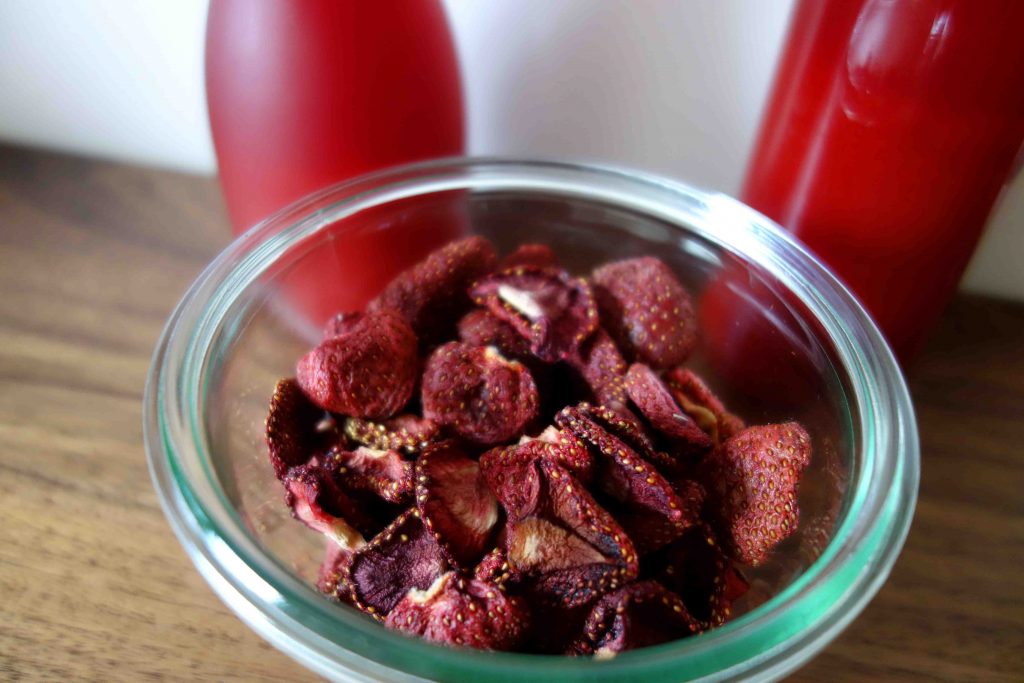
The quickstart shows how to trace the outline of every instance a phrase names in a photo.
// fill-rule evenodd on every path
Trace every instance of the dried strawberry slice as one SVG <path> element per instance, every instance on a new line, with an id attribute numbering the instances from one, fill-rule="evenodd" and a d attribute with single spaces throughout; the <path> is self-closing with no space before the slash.
<path id="1" fill-rule="evenodd" d="M 324 559 L 321 565 L 316 588 L 332 599 L 347 604 L 352 604 L 351 588 L 348 579 L 352 556 L 352 552 L 339 546 L 333 542 L 328 542 Z"/>
<path id="2" fill-rule="evenodd" d="M 521 579 L 519 575 L 514 573 L 507 560 L 507 556 L 503 547 L 496 547 L 484 556 L 473 571 L 473 578 L 477 580 L 491 583 L 497 586 L 500 590 L 505 591 L 509 585 L 518 583 Z"/>
<path id="3" fill-rule="evenodd" d="M 711 438 L 715 445 L 742 431 L 746 426 L 740 418 L 726 410 L 723 404 L 702 379 L 689 369 L 678 367 L 666 373 L 665 380 L 677 403 Z"/>
<path id="4" fill-rule="evenodd" d="M 641 257 L 606 264 L 593 272 L 592 280 L 603 323 L 629 359 L 644 362 L 657 370 L 681 364 L 696 345 L 697 327 L 691 298 L 670 268 L 656 257 Z"/>
<path id="5" fill-rule="evenodd" d="M 442 551 L 424 525 L 416 508 L 411 508 L 398 517 L 367 544 L 353 553 L 346 580 L 351 587 L 352 603 L 360 609 L 380 618 L 387 614 L 414 588 L 424 590 L 430 587 L 434 581 L 448 570 L 448 564 Z"/>
<path id="6" fill-rule="evenodd" d="M 529 341 L 531 350 L 537 357 L 546 362 L 553 362 L 570 357 L 596 329 L 598 323 L 597 312 L 590 286 L 583 280 L 569 276 L 565 271 L 553 268 L 532 266 L 517 266 L 505 269 L 479 280 L 469 292 L 476 303 L 486 307 L 497 317 L 508 322 Z"/>
<path id="7" fill-rule="evenodd" d="M 585 636 L 577 644 L 575 651 L 581 654 L 593 654 L 598 657 L 609 656 L 615 653 L 654 645 L 686 637 L 699 631 L 699 625 L 690 615 L 680 597 L 657 582 L 648 580 L 634 583 L 602 597 L 590 612 L 584 627 Z"/>
<path id="8" fill-rule="evenodd" d="M 537 243 L 527 243 L 519 246 L 511 253 L 502 258 L 499 265 L 501 269 L 517 266 L 531 266 L 544 267 L 557 266 L 557 258 L 553 250 L 548 245 Z"/>
<path id="9" fill-rule="evenodd" d="M 705 460 L 703 470 L 705 482 L 717 513 L 717 523 L 728 549 L 737 561 L 754 566 L 759 565 L 775 545 L 796 531 L 798 521 L 797 492 L 802 473 L 809 463 L 811 455 L 810 437 L 804 428 L 795 422 L 749 427 L 725 441 Z"/>
<path id="10" fill-rule="evenodd" d="M 556 423 L 591 445 L 602 457 L 597 460 L 596 480 L 602 491 L 622 506 L 615 515 L 634 543 L 638 552 L 644 554 L 670 542 L 679 536 L 696 521 L 700 505 L 695 508 L 692 501 L 683 500 L 659 472 L 624 442 L 603 428 L 589 416 L 585 404 L 582 408 L 566 407 L 556 417 Z"/>
<path id="11" fill-rule="evenodd" d="M 584 402 L 575 407 L 600 427 L 626 444 L 645 460 L 666 474 L 676 477 L 683 473 L 683 463 L 677 458 L 658 449 L 641 420 L 627 408 L 621 405 L 614 408 L 603 406 L 593 406 Z"/>
<path id="12" fill-rule="evenodd" d="M 391 310 L 361 316 L 347 332 L 324 341 L 301 359 L 297 366 L 297 380 L 308 398 L 325 410 L 360 417 L 382 418 L 392 415 L 408 402 L 415 385 L 418 365 L 416 336 L 406 322 Z"/>
<path id="13" fill-rule="evenodd" d="M 749 585 L 742 575 L 732 566 L 715 537 L 710 527 L 705 523 L 700 523 L 676 541 L 645 562 L 650 566 L 657 567 L 653 576 L 669 588 L 679 594 L 691 615 L 697 620 L 703 630 L 723 624 L 731 615 L 731 604 L 748 590 Z"/>
<path id="14" fill-rule="evenodd" d="M 354 441 L 374 449 L 399 451 L 409 454 L 418 453 L 438 439 L 440 431 L 439 425 L 431 420 L 407 413 L 381 422 L 377 422 L 351 417 L 346 418 L 344 424 L 345 434 Z"/>
<path id="15" fill-rule="evenodd" d="M 669 439 L 677 451 L 686 456 L 702 454 L 713 445 L 711 439 L 689 415 L 680 408 L 665 383 L 645 364 L 635 363 L 629 367 L 626 377 L 626 391 L 632 402 L 653 428 Z"/>
<path id="16" fill-rule="evenodd" d="M 541 500 L 542 484 L 538 467 L 540 461 L 546 459 L 564 468 L 584 484 L 590 483 L 593 475 L 593 458 L 586 446 L 572 434 L 549 426 L 537 438 L 523 437 L 517 445 L 495 448 L 482 455 L 480 459 L 481 472 L 485 481 L 504 508 L 508 519 L 518 521 L 535 512 Z"/>
<path id="17" fill-rule="evenodd" d="M 449 244 L 433 252 L 424 260 L 397 276 L 367 307 L 370 312 L 392 309 L 400 313 L 425 343 L 436 342 L 450 335 L 451 328 L 458 319 L 471 305 L 467 290 L 474 281 L 492 271 L 497 261 L 494 249 L 490 242 L 480 236 L 472 236 Z"/>
<path id="18" fill-rule="evenodd" d="M 354 450 L 335 448 L 324 457 L 333 459 L 337 467 L 337 476 L 347 487 L 371 492 L 385 501 L 397 504 L 411 502 L 413 495 L 413 463 L 403 459 L 398 452 L 391 450 L 380 450 L 358 445 Z"/>
<path id="19" fill-rule="evenodd" d="M 322 334 L 322 339 L 326 340 L 349 333 L 353 330 L 364 314 L 361 312 L 357 311 L 355 312 L 342 312 L 335 315 L 325 324 Z"/>
<path id="20" fill-rule="evenodd" d="M 416 501 L 424 523 L 452 562 L 458 567 L 469 568 L 476 564 L 491 543 L 491 539 L 498 520 L 498 502 L 485 483 L 479 464 L 465 455 L 453 442 L 443 442 L 430 447 L 422 453 L 416 463 Z"/>
<path id="21" fill-rule="evenodd" d="M 593 457 L 586 445 L 570 432 L 549 425 L 535 440 L 546 444 L 545 456 L 553 460 L 567 470 L 585 485 L 589 485 L 593 478 Z"/>
<path id="22" fill-rule="evenodd" d="M 602 328 L 598 328 L 594 334 L 578 348 L 577 352 L 569 356 L 566 360 L 582 377 L 599 403 L 610 406 L 625 403 L 627 399 L 624 380 L 628 366 L 610 335 Z"/>
<path id="23" fill-rule="evenodd" d="M 293 516 L 315 531 L 323 534 L 342 547 L 351 550 L 361 547 L 366 542 L 358 529 L 372 528 L 373 523 L 362 511 L 357 503 L 337 485 L 330 469 L 317 462 L 291 468 L 284 479 L 287 503 L 292 510 Z"/>
<path id="24" fill-rule="evenodd" d="M 325 412 L 310 401 L 302 391 L 297 381 L 293 379 L 283 379 L 278 382 L 271 400 L 269 413 L 266 422 L 265 435 L 270 457 L 276 476 L 280 479 L 284 477 L 289 468 L 304 464 L 311 458 L 318 449 L 323 438 L 318 431 L 318 425 L 325 417 Z"/>
<path id="25" fill-rule="evenodd" d="M 532 357 L 528 341 L 515 330 L 510 324 L 499 318 L 486 309 L 477 308 L 464 315 L 458 323 L 458 335 L 460 340 L 468 344 L 479 346 L 494 346 L 506 357 L 521 359 Z"/>
<path id="26" fill-rule="evenodd" d="M 613 517 L 596 503 L 577 480 L 565 469 L 547 459 L 542 459 L 539 464 L 543 477 L 542 504 L 534 514 L 518 522 L 510 522 L 506 528 L 505 546 L 507 559 L 512 571 L 532 580 L 529 590 L 545 599 L 570 607 L 585 604 L 601 593 L 613 589 L 635 578 L 638 570 L 637 557 L 631 541 Z"/>
<path id="27" fill-rule="evenodd" d="M 517 247 L 516 250 L 501 260 L 499 267 L 508 268 L 519 265 L 530 265 L 540 267 L 558 267 L 558 258 L 549 246 L 536 243 L 528 243 Z"/>
<path id="28" fill-rule="evenodd" d="M 462 577 L 455 572 L 449 572 L 439 577 L 427 590 L 411 589 L 388 615 L 385 624 L 391 628 L 422 637 L 431 642 L 446 645 L 462 645 L 484 650 L 512 650 L 524 639 L 529 623 L 529 610 L 520 598 L 507 596 L 490 583 Z"/>
<path id="29" fill-rule="evenodd" d="M 507 518 L 512 521 L 518 521 L 533 513 L 540 502 L 541 482 L 537 461 L 547 454 L 547 445 L 535 440 L 520 445 L 494 448 L 482 455 L 479 462 L 481 477 L 505 510 Z"/>
<path id="30" fill-rule="evenodd" d="M 473 346 L 459 342 L 450 342 L 436 349 L 427 360 L 422 382 L 422 400 L 424 416 L 440 424 L 449 426 L 460 436 L 479 445 L 492 445 L 507 441 L 522 433 L 526 425 L 537 416 L 539 401 L 538 391 L 530 373 L 522 363 L 505 359 L 492 347 Z"/>

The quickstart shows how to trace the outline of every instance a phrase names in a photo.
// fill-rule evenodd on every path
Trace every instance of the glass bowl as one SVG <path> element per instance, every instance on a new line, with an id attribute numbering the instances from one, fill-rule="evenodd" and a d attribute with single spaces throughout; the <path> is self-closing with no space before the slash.
<path id="1" fill-rule="evenodd" d="M 144 425 L 149 465 L 166 515 L 192 561 L 222 600 L 262 637 L 309 668 L 333 680 L 562 681 L 776 679 L 807 661 L 856 616 L 884 582 L 905 539 L 915 502 L 919 475 L 918 438 L 909 395 L 893 356 L 864 310 L 827 270 L 771 221 L 727 196 L 706 193 L 672 181 L 617 169 L 555 163 L 490 160 L 445 160 L 385 171 L 326 189 L 287 208 L 241 236 L 213 261 L 188 291 L 168 322 L 154 355 L 145 394 Z M 452 235 L 466 231 L 490 236 L 501 252 L 528 240 L 548 242 L 576 274 L 607 260 L 642 254 L 655 254 L 671 265 L 696 297 L 703 338 L 691 363 L 749 424 L 799 419 L 813 436 L 814 457 L 800 490 L 800 530 L 780 546 L 766 565 L 746 574 L 752 586 L 727 625 L 685 640 L 621 654 L 610 660 L 475 651 L 439 647 L 389 631 L 363 614 L 328 601 L 314 589 L 324 539 L 292 519 L 266 456 L 262 433 L 269 399 L 277 379 L 294 374 L 294 362 L 316 338 L 327 311 L 358 304 L 409 259 Z"/>

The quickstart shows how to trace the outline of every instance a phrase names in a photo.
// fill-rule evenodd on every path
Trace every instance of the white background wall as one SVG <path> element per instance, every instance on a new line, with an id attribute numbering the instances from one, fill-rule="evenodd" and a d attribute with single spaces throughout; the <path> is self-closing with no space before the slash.
<path id="1" fill-rule="evenodd" d="M 793 0 L 446 0 L 464 72 L 471 153 L 560 156 L 615 162 L 674 176 L 705 187 L 736 193 Z M 202 79 L 203 35 L 207 0 L 0 0 L 0 139 L 203 173 L 216 172 L 207 123 Z M 964 282 L 969 289 L 1024 299 L 1024 174 L 1011 185 Z"/>

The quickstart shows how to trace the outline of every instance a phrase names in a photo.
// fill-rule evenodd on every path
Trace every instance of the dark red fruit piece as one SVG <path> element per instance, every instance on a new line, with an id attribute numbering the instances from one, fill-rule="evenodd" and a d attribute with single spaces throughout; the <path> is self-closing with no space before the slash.
<path id="1" fill-rule="evenodd" d="M 677 403 L 709 435 L 716 446 L 723 441 L 742 431 L 746 426 L 742 419 L 727 411 L 722 403 L 701 378 L 689 369 L 678 367 L 666 373 L 665 380 Z"/>
<path id="2" fill-rule="evenodd" d="M 415 384 L 418 366 L 416 337 L 409 325 L 397 314 L 390 310 L 364 315 L 345 333 L 324 341 L 301 359 L 297 366 L 297 380 L 308 398 L 325 410 L 358 417 L 385 418 L 397 412 L 409 401 Z"/>
<path id="3" fill-rule="evenodd" d="M 317 426 L 325 416 L 324 411 L 309 400 L 302 391 L 297 381 L 293 379 L 283 379 L 277 383 L 271 402 L 265 428 L 265 435 L 270 457 L 276 476 L 281 480 L 290 468 L 306 463 L 318 448 L 319 436 Z"/>
<path id="4" fill-rule="evenodd" d="M 745 593 L 750 585 L 729 561 L 711 529 L 706 523 L 700 523 L 676 541 L 645 562 L 648 566 L 656 567 L 653 576 L 670 589 L 679 594 L 691 615 L 700 623 L 702 630 L 721 625 L 730 618 L 732 603 Z"/>
<path id="5" fill-rule="evenodd" d="M 599 455 L 595 481 L 602 491 L 620 504 L 622 509 L 615 514 L 640 554 L 645 554 L 674 540 L 695 522 L 699 511 L 699 504 L 695 510 L 692 501 L 684 501 L 658 471 L 624 442 L 603 428 L 588 415 L 585 404 L 581 408 L 566 407 L 555 417 L 558 424 L 592 446 Z"/>
<path id="6" fill-rule="evenodd" d="M 534 514 L 518 522 L 510 522 L 506 529 L 505 546 L 507 559 L 512 571 L 531 580 L 530 590 L 545 599 L 570 607 L 585 604 L 601 593 L 615 588 L 635 578 L 638 570 L 637 555 L 629 538 L 611 515 L 597 504 L 581 485 L 568 471 L 549 460 L 543 459 L 539 463 L 543 478 L 542 504 Z"/>
<path id="7" fill-rule="evenodd" d="M 557 258 L 553 250 L 545 244 L 533 243 L 519 245 L 514 251 L 503 258 L 499 265 L 500 269 L 516 266 L 530 266 L 545 267 L 557 265 Z"/>
<path id="8" fill-rule="evenodd" d="M 400 504 L 410 502 L 413 496 L 413 463 L 404 460 L 398 452 L 391 450 L 380 450 L 358 445 L 354 450 L 334 449 L 324 457 L 333 458 L 337 468 L 336 476 L 347 488 L 367 491 L 390 503 Z"/>
<path id="9" fill-rule="evenodd" d="M 586 445 L 572 433 L 549 425 L 535 440 L 545 443 L 546 449 L 546 456 L 566 469 L 584 485 L 588 485 L 592 482 L 594 465 L 593 457 Z"/>
<path id="10" fill-rule="evenodd" d="M 537 462 L 547 454 L 547 445 L 537 440 L 518 445 L 494 448 L 482 455 L 479 462 L 482 478 L 504 509 L 509 520 L 518 521 L 533 513 L 539 504 L 541 492 L 541 480 Z"/>
<path id="11" fill-rule="evenodd" d="M 344 426 L 345 434 L 355 442 L 380 450 L 393 450 L 411 454 L 418 453 L 439 438 L 440 426 L 431 420 L 414 415 L 408 414 L 398 416 L 382 422 L 377 422 L 351 417 L 345 419 Z"/>
<path id="12" fill-rule="evenodd" d="M 675 478 L 683 472 L 682 462 L 676 457 L 659 450 L 650 436 L 641 420 L 627 408 L 623 406 L 612 408 L 605 406 L 593 406 L 583 402 L 576 406 L 579 411 L 600 427 L 620 440 L 632 449 L 646 461 L 652 464 L 662 472 Z"/>
<path id="13" fill-rule="evenodd" d="M 577 643 L 576 652 L 582 654 L 593 654 L 598 657 L 609 656 L 615 653 L 654 645 L 686 637 L 698 632 L 700 626 L 689 614 L 681 598 L 655 581 L 641 581 L 630 585 L 602 597 L 590 612 L 584 627 L 584 638 Z"/>
<path id="14" fill-rule="evenodd" d="M 438 578 L 427 590 L 412 589 L 388 615 L 385 622 L 387 626 L 425 639 L 438 644 L 466 646 L 484 650 L 512 650 L 524 639 L 529 623 L 529 610 L 520 598 L 506 596 L 492 584 L 462 577 L 453 571 Z"/>
<path id="15" fill-rule="evenodd" d="M 598 403 L 610 406 L 625 403 L 627 399 L 624 380 L 628 365 L 610 335 L 603 328 L 599 328 L 592 336 L 578 348 L 577 352 L 566 359 L 568 364 L 580 374 L 589 387 Z"/>
<path id="16" fill-rule="evenodd" d="M 324 560 L 321 565 L 316 588 L 332 599 L 347 604 L 352 604 L 351 587 L 348 581 L 349 569 L 352 558 L 352 552 L 342 548 L 333 542 L 328 541 Z"/>
<path id="17" fill-rule="evenodd" d="M 338 313 L 331 318 L 325 325 L 322 334 L 322 339 L 327 340 L 351 332 L 364 313 L 358 312 L 346 312 Z"/>
<path id="18" fill-rule="evenodd" d="M 713 508 L 717 513 L 717 523 L 729 552 L 740 562 L 754 566 L 760 564 L 775 545 L 795 531 L 798 523 L 797 492 L 802 473 L 809 463 L 811 455 L 810 437 L 804 428 L 795 421 L 783 424 L 749 427 L 723 442 L 704 462 L 703 472 Z"/>
<path id="19" fill-rule="evenodd" d="M 460 436 L 474 443 L 485 446 L 501 443 L 517 437 L 538 414 L 539 398 L 537 389 L 529 370 L 520 362 L 506 359 L 492 347 L 473 346 L 459 342 L 450 342 L 434 350 L 427 362 L 422 381 L 422 400 L 424 416 L 440 424 L 449 426 Z"/>
<path id="20" fill-rule="evenodd" d="M 449 244 L 432 253 L 424 260 L 396 277 L 368 306 L 370 313 L 390 308 L 400 313 L 425 343 L 436 342 L 450 335 L 451 328 L 458 319 L 471 305 L 467 290 L 474 281 L 492 271 L 497 261 L 494 249 L 490 242 L 480 236 L 473 236 Z"/>
<path id="21" fill-rule="evenodd" d="M 427 448 L 416 461 L 416 503 L 428 530 L 454 564 L 462 568 L 471 568 L 478 562 L 487 548 L 492 547 L 492 536 L 498 520 L 498 501 L 487 487 L 477 462 L 469 458 L 452 442 L 443 442 Z"/>
<path id="22" fill-rule="evenodd" d="M 358 608 L 382 619 L 413 588 L 426 590 L 449 568 L 442 551 L 424 525 L 416 508 L 411 508 L 402 514 L 364 546 L 354 553 L 349 567 L 347 580 L 351 587 L 352 602 Z"/>
<path id="23" fill-rule="evenodd" d="M 647 365 L 635 363 L 629 367 L 626 377 L 626 391 L 632 402 L 652 427 L 670 440 L 675 450 L 684 456 L 701 455 L 712 446 L 712 440 L 688 414 L 682 410 L 665 384 Z"/>
<path id="24" fill-rule="evenodd" d="M 497 317 L 508 322 L 529 341 L 532 353 L 545 362 L 553 362 L 570 357 L 596 329 L 598 324 L 597 311 L 589 285 L 583 280 L 569 276 L 565 271 L 553 268 L 530 266 L 518 266 L 502 270 L 478 281 L 469 292 L 476 303 L 486 307 Z"/>
<path id="25" fill-rule="evenodd" d="M 487 553 L 475 568 L 473 574 L 473 579 L 492 583 L 504 592 L 509 584 L 516 584 L 523 578 L 514 573 L 507 560 L 504 548 L 498 547 Z"/>
<path id="26" fill-rule="evenodd" d="M 290 469 L 283 481 L 286 489 L 286 500 L 294 517 L 315 531 L 323 534 L 342 547 L 351 550 L 361 547 L 366 542 L 358 529 L 372 527 L 372 520 L 367 519 L 357 503 L 337 485 L 329 469 L 319 463 L 311 463 Z"/>
<path id="27" fill-rule="evenodd" d="M 670 268 L 656 257 L 641 257 L 606 264 L 593 272 L 592 278 L 595 297 L 599 305 L 602 321 L 623 352 L 629 359 L 643 362 L 658 370 L 681 364 L 686 359 L 696 344 L 697 326 L 691 298 Z"/>
<path id="28" fill-rule="evenodd" d="M 486 309 L 477 308 L 464 315 L 458 323 L 458 335 L 460 340 L 468 344 L 479 346 L 494 346 L 506 357 L 520 359 L 531 357 L 529 342 L 514 329 L 510 324 L 499 318 Z"/>

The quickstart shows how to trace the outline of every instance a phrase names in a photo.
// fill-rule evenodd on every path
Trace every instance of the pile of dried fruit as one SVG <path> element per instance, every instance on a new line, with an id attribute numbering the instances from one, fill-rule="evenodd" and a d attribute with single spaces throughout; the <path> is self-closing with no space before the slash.
<path id="1" fill-rule="evenodd" d="M 736 564 L 757 565 L 797 527 L 797 486 L 810 457 L 810 438 L 798 423 L 748 427 L 728 411 L 697 375 L 683 366 L 698 336 L 690 297 L 666 264 L 651 256 L 610 263 L 581 279 L 568 274 L 544 245 L 524 245 L 500 261 L 488 241 L 474 236 L 446 246 L 394 280 L 363 312 L 341 314 L 328 323 L 322 342 L 298 362 L 296 377 L 277 384 L 266 425 L 270 457 L 295 517 L 331 540 L 320 578 L 320 590 L 392 627 L 440 643 L 498 650 L 603 655 L 681 638 L 721 624 L 730 616 L 730 604 L 748 588 Z"/>

